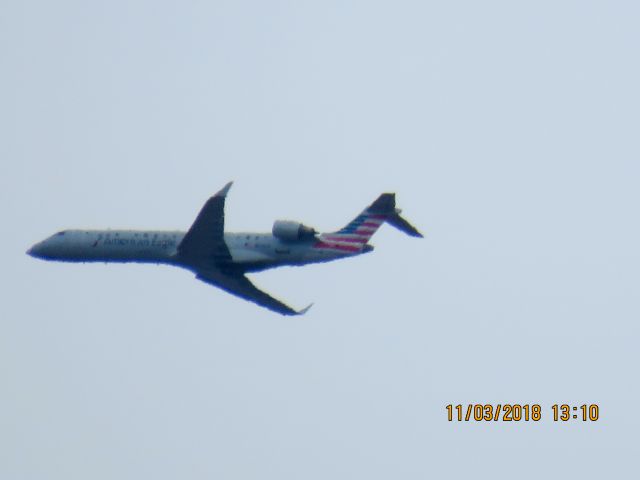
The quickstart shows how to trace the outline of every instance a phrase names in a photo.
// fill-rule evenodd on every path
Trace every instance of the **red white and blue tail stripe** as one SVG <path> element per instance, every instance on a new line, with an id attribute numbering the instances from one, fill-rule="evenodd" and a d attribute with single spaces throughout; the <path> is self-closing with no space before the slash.
<path id="1" fill-rule="evenodd" d="M 393 194 L 382 194 L 376 201 L 342 229 L 336 232 L 327 234 L 323 234 L 319 236 L 314 248 L 330 249 L 347 253 L 355 253 L 362 252 L 369 239 L 375 234 L 378 229 L 391 215 L 395 214 L 395 199 Z"/>
<path id="2" fill-rule="evenodd" d="M 346 226 L 337 232 L 319 235 L 313 248 L 334 250 L 333 251 L 356 254 L 370 251 L 374 248 L 367 243 L 381 225 L 385 222 L 411 236 L 422 237 L 421 233 L 412 225 L 400 216 L 400 210 L 395 208 L 395 193 L 383 193 L 366 209 Z"/>
<path id="3" fill-rule="evenodd" d="M 337 232 L 333 233 L 323 234 L 319 236 L 314 248 L 322 248 L 354 253 L 362 251 L 364 246 L 375 233 L 385 220 L 387 216 L 383 214 L 372 214 L 365 211 L 346 226 Z"/>

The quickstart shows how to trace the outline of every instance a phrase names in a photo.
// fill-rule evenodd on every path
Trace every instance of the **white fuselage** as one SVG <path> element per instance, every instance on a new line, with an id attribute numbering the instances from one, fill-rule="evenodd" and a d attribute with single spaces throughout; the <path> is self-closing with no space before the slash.
<path id="1" fill-rule="evenodd" d="M 58 233 L 33 246 L 28 253 L 41 259 L 74 262 L 117 262 L 162 263 L 197 270 L 201 265 L 185 262 L 178 253 L 178 247 L 186 232 L 178 231 L 92 230 L 67 230 Z M 229 267 L 249 272 L 262 270 L 285 265 L 301 265 L 329 261 L 361 254 L 373 250 L 369 245 L 357 252 L 348 252 L 314 247 L 316 239 L 286 242 L 270 234 L 260 233 L 224 233 L 224 240 L 231 256 Z"/>

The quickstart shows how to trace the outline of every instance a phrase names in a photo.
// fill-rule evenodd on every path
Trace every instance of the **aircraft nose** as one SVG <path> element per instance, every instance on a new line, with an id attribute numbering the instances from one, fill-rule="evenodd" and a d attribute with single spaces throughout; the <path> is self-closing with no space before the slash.
<path id="1" fill-rule="evenodd" d="M 42 256 L 42 247 L 41 243 L 37 243 L 27 250 L 26 253 L 27 254 L 35 258 L 41 258 Z"/>

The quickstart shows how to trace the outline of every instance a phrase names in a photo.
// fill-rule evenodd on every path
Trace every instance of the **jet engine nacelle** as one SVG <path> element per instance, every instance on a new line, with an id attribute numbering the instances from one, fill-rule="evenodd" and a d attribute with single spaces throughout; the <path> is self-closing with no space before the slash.
<path id="1" fill-rule="evenodd" d="M 313 238 L 316 233 L 315 229 L 304 225 L 298 222 L 285 220 L 278 220 L 274 222 L 272 230 L 273 235 L 281 240 L 290 242 Z"/>

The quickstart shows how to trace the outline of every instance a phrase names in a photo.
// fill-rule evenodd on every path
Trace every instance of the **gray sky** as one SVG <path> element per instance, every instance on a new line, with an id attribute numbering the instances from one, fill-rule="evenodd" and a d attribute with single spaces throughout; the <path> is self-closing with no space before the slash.
<path id="1" fill-rule="evenodd" d="M 0 7 L 0 213 L 4 227 L 0 280 L 0 479 L 346 478 L 578 478 L 631 477 L 638 474 L 638 343 L 640 124 L 638 2 L 543 1 L 529 2 L 310 2 L 4 1 Z M 427 237 L 416 241 L 386 226 L 374 237 L 375 253 L 338 263 L 266 272 L 253 277 L 261 287 L 297 307 L 317 302 L 304 319 L 283 318 L 196 281 L 188 272 L 163 266 L 46 264 L 23 254 L 30 245 L 62 228 L 188 228 L 204 201 L 229 180 L 236 181 L 227 201 L 227 229 L 267 231 L 276 218 L 295 218 L 322 230 L 340 228 L 384 190 L 397 192 L 398 204 Z M 544 417 L 539 423 L 448 423 L 444 405 L 471 402 L 541 404 Z M 551 404 L 600 404 L 601 419 L 595 423 L 553 423 Z"/>

